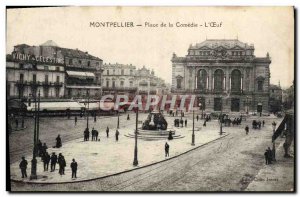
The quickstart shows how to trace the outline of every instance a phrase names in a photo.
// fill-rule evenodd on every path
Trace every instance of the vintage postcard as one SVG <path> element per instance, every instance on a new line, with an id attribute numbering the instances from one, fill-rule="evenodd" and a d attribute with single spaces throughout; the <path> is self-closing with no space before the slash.
<path id="1" fill-rule="evenodd" d="M 295 128 L 294 63 L 294 7 L 96 7 L 71 7 L 6 7 L 6 82 L 7 190 L 15 192 L 55 192 L 60 191 L 85 192 L 296 192 L 294 133 Z"/>

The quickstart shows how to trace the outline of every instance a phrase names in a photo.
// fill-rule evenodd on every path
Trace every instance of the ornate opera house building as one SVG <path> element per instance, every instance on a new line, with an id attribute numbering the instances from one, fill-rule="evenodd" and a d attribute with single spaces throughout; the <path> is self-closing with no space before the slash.
<path id="1" fill-rule="evenodd" d="M 179 57 L 174 53 L 172 59 L 172 94 L 196 94 L 198 104 L 204 110 L 208 112 L 215 111 L 248 113 L 249 112 L 269 112 L 269 106 L 270 67 L 271 60 L 267 52 L 266 57 L 256 57 L 254 54 L 254 45 L 241 42 L 237 39 L 228 40 L 224 39 L 219 40 L 213 39 L 208 39 L 202 42 L 192 45 L 188 48 L 188 54 L 184 57 Z"/>

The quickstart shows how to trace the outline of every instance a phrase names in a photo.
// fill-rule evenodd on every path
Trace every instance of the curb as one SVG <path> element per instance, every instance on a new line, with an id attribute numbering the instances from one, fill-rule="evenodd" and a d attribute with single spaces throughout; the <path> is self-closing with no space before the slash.
<path id="1" fill-rule="evenodd" d="M 91 181 L 98 180 L 110 177 L 119 175 L 125 173 L 140 169 L 141 169 L 157 164 L 174 159 L 185 154 L 197 149 L 208 144 L 212 142 L 214 142 L 225 137 L 229 135 L 230 134 L 226 134 L 222 136 L 213 140 L 200 145 L 187 151 L 174 156 L 160 161 L 145 165 L 145 166 L 138 167 L 131 169 L 115 173 L 108 175 L 103 176 L 90 179 L 74 181 L 58 182 L 48 182 L 50 183 L 42 182 L 35 182 L 25 181 L 10 179 L 11 181 L 20 183 L 33 184 L 38 184 L 42 185 L 47 184 L 62 184 L 75 183 L 86 182 Z"/>

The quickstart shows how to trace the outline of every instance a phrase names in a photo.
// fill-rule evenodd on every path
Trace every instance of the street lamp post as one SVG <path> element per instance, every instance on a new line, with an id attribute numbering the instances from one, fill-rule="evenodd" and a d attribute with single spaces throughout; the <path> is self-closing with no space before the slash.
<path id="1" fill-rule="evenodd" d="M 275 158 L 276 152 L 275 145 L 275 141 L 276 140 L 272 139 L 272 158 L 275 162 L 276 160 L 276 156 Z M 276 124 L 272 124 L 273 130 L 273 135 L 274 137 L 276 126 Z"/>
<path id="2" fill-rule="evenodd" d="M 221 97 L 221 110 L 220 123 L 220 135 L 224 134 L 223 133 L 222 127 L 223 117 L 223 102 Z"/>
<path id="3" fill-rule="evenodd" d="M 246 96 L 247 109 L 246 112 L 248 116 L 249 113 L 249 109 L 248 96 Z"/>
<path id="4" fill-rule="evenodd" d="M 117 112 L 118 116 L 117 127 L 118 130 L 119 128 L 119 108 Z"/>
<path id="5" fill-rule="evenodd" d="M 38 106 L 37 111 L 37 130 L 36 128 L 37 132 L 36 139 L 37 137 L 36 142 L 40 141 L 39 140 L 39 125 L 40 113 L 39 115 L 40 107 L 40 89 L 38 92 L 38 104 L 37 108 Z M 38 151 L 37 149 L 36 151 Z"/>
<path id="6" fill-rule="evenodd" d="M 37 179 L 37 168 L 36 151 L 36 147 L 37 141 L 36 143 L 37 131 L 37 106 L 36 95 L 33 95 L 34 99 L 34 105 L 35 103 L 34 112 L 34 129 L 33 146 L 33 157 L 31 161 L 31 172 L 30 179 Z"/>
<path id="7" fill-rule="evenodd" d="M 86 111 L 87 121 L 87 125 L 86 123 L 87 127 L 86 125 L 87 130 L 89 130 L 89 91 L 87 91 L 87 107 Z"/>
<path id="8" fill-rule="evenodd" d="M 135 136 L 135 143 L 134 154 L 134 158 L 133 165 L 136 166 L 138 165 L 138 151 L 137 142 L 138 126 L 138 113 L 139 109 L 137 106 L 136 115 L 136 121 Z"/>
<path id="9" fill-rule="evenodd" d="M 195 140 L 194 127 L 194 108 L 193 110 L 193 130 L 192 137 L 192 141 L 191 145 L 194 146 L 195 144 Z"/>

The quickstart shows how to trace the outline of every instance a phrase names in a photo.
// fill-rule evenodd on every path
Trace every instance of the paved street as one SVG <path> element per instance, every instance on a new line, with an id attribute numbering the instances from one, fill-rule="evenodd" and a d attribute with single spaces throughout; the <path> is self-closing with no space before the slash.
<path id="1" fill-rule="evenodd" d="M 265 165 L 263 153 L 267 146 L 271 146 L 270 141 L 272 135 L 271 126 L 273 119 L 265 117 L 266 125 L 263 129 L 254 131 L 250 130 L 250 134 L 246 136 L 244 130 L 245 124 L 249 124 L 250 120 L 238 127 L 226 128 L 224 129 L 229 135 L 219 140 L 210 143 L 176 158 L 144 168 L 139 169 L 122 174 L 102 179 L 78 183 L 56 184 L 29 184 L 12 182 L 12 190 L 21 190 L 66 191 L 74 190 L 87 191 L 170 191 L 238 191 L 245 190 L 249 184 Z M 61 133 L 61 135 L 66 135 L 65 140 L 72 140 L 82 136 L 82 130 L 78 131 L 74 131 L 73 135 L 65 133 Z M 41 136 L 42 140 L 46 138 L 53 137 L 53 143 L 58 131 Z M 14 156 L 14 153 L 21 154 L 19 148 L 11 149 L 13 155 L 12 160 L 18 160 L 18 156 Z M 73 121 L 67 122 L 66 125 L 70 129 L 75 126 Z M 111 119 L 103 119 L 102 123 L 106 120 L 112 124 L 117 124 Z M 9 137 L 16 140 L 18 135 L 14 133 Z M 287 184 L 286 189 L 290 190 L 291 186 Z M 26 149 L 30 152 L 29 142 Z M 276 145 L 279 146 L 281 142 L 279 140 Z M 120 120 L 124 122 L 124 115 Z M 291 180 L 293 175 L 288 175 Z M 107 127 L 103 123 L 102 128 Z M 61 124 L 58 121 L 57 127 Z M 55 127 L 48 130 L 55 130 Z M 83 121 L 79 124 L 84 124 Z M 274 165 L 280 165 L 279 163 Z"/>

